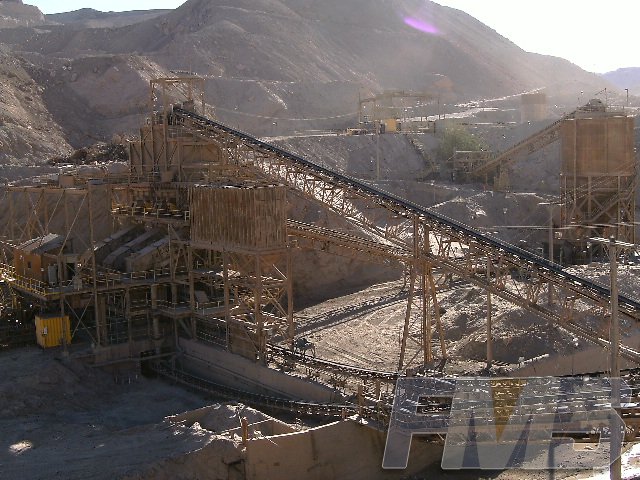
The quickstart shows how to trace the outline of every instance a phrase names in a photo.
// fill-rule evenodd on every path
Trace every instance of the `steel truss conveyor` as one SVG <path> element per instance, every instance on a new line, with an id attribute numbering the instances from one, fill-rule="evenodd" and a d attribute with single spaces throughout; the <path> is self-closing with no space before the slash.
<path id="1" fill-rule="evenodd" d="M 562 267 L 537 255 L 478 231 L 455 220 L 350 177 L 331 170 L 218 122 L 180 108 L 173 108 L 171 122 L 175 125 L 180 125 L 192 134 L 213 141 L 225 149 L 230 162 L 255 170 L 267 178 L 284 184 L 298 193 L 321 204 L 363 230 L 369 242 L 375 242 L 378 248 L 411 253 L 407 257 L 398 259 L 411 269 L 413 282 L 430 276 L 434 268 L 470 282 L 493 294 L 554 323 L 580 337 L 604 347 L 609 347 L 607 320 L 609 316 L 610 290 L 606 286 L 567 272 Z M 620 313 L 633 320 L 632 328 L 640 316 L 640 301 L 620 294 L 618 300 Z M 640 352 L 623 344 L 620 355 L 640 363 Z M 430 345 L 430 333 L 434 320 L 431 316 L 424 322 L 428 336 L 422 347 Z M 439 323 L 435 286 L 431 283 L 433 294 L 431 307 L 435 312 L 435 321 Z M 410 312 L 406 313 L 405 336 L 407 335 Z M 548 302 L 548 288 L 553 290 L 553 302 Z M 422 290 L 429 290 L 429 284 L 425 279 Z"/>
<path id="2" fill-rule="evenodd" d="M 481 178 L 487 175 L 492 171 L 509 165 L 524 154 L 531 154 L 543 148 L 560 139 L 560 129 L 562 124 L 565 120 L 576 116 L 574 111 L 556 121 L 539 131 L 512 146 L 492 159 L 475 167 L 471 173 L 471 175 L 477 178 Z"/>

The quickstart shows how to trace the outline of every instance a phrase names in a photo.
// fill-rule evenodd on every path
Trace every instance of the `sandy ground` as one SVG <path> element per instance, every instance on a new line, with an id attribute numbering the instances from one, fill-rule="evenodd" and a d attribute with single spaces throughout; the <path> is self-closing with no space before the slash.
<path id="1" fill-rule="evenodd" d="M 0 468 L 1 479 L 113 479 L 130 475 L 136 478 L 160 478 L 144 472 L 155 471 L 153 466 L 198 450 L 220 439 L 212 432 L 237 427 L 240 421 L 233 408 L 221 407 L 218 415 L 211 417 L 206 427 L 171 422 L 166 416 L 212 404 L 212 400 L 160 381 L 135 376 L 120 378 L 122 383 L 115 383 L 112 375 L 86 366 L 75 360 L 61 360 L 51 353 L 33 347 L 0 352 Z"/>
<path id="2" fill-rule="evenodd" d="M 134 376 L 120 376 L 120 383 L 115 383 L 113 375 L 87 367 L 75 360 L 62 360 L 53 353 L 30 347 L 0 353 L 0 469 L 2 479 L 98 479 L 153 480 L 219 478 L 244 478 L 241 466 L 232 477 L 229 472 L 242 460 L 240 437 L 232 431 L 238 427 L 240 417 L 247 417 L 251 424 L 269 418 L 260 412 L 238 404 L 222 404 L 160 381 Z M 478 479 L 525 480 L 608 478 L 607 472 L 531 471 L 480 472 L 476 471 L 446 472 L 435 465 L 412 479 Z M 624 479 L 638 478 L 640 474 L 640 446 L 633 446 L 623 459 Z"/>
<path id="3" fill-rule="evenodd" d="M 295 316 L 298 320 L 298 334 L 315 343 L 317 356 L 346 364 L 386 371 L 395 371 L 398 366 L 401 339 L 407 303 L 407 292 L 402 280 L 375 285 L 359 292 L 336 298 L 302 310 Z M 478 371 L 486 357 L 486 296 L 476 286 L 465 285 L 439 294 L 446 348 L 451 358 L 447 368 L 453 373 L 472 373 Z M 525 360 L 549 353 L 570 352 L 575 348 L 573 336 L 494 296 L 492 300 L 494 348 L 495 359 L 501 364 L 516 364 L 522 356 Z M 436 356 L 440 357 L 440 340 L 434 328 L 432 347 Z M 409 341 L 408 358 L 415 354 L 416 350 Z"/>

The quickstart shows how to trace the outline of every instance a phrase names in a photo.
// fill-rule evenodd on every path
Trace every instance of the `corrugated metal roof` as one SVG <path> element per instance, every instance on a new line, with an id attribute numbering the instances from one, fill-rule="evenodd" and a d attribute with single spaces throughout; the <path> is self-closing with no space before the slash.
<path id="1" fill-rule="evenodd" d="M 27 241 L 17 246 L 16 248 L 26 253 L 41 254 L 61 246 L 64 240 L 64 236 L 57 234 L 51 233 L 42 237 L 38 237 Z"/>

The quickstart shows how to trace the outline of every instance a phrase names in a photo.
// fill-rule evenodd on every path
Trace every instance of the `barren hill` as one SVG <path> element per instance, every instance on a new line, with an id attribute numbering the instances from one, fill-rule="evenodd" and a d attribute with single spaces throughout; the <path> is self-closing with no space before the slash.
<path id="1" fill-rule="evenodd" d="M 603 74 L 602 75 L 605 79 L 609 81 L 621 90 L 628 89 L 630 95 L 640 95 L 640 67 L 629 67 L 627 68 L 623 68 Z"/>
<path id="2" fill-rule="evenodd" d="M 555 104 L 575 100 L 575 91 L 594 92 L 610 84 L 564 60 L 528 53 L 465 13 L 424 0 L 322 0 L 189 0 L 176 10 L 165 13 L 100 14 L 84 10 L 55 17 L 60 25 L 0 29 L 0 41 L 25 61 L 23 67 L 41 88 L 44 104 L 71 144 L 79 146 L 135 129 L 147 109 L 145 91 L 148 79 L 174 70 L 191 71 L 207 77 L 207 99 L 221 120 L 261 135 L 276 134 L 320 128 L 342 128 L 355 123 L 358 95 L 392 88 L 427 91 L 439 96 L 444 103 L 506 96 L 544 86 Z M 102 17 L 105 22 L 137 21 L 120 27 L 87 28 Z"/>
<path id="3" fill-rule="evenodd" d="M 89 8 L 84 8 L 75 11 L 55 14 L 49 14 L 45 16 L 47 23 L 60 24 L 73 24 L 87 28 L 111 28 L 120 27 L 137 23 L 160 16 L 169 12 L 169 10 L 162 10 L 158 9 L 145 11 L 141 10 L 122 12 L 103 12 Z"/>
<path id="4" fill-rule="evenodd" d="M 11 55 L 7 52 L 0 50 L 0 165 L 12 164 L 15 158 L 34 160 L 38 159 L 42 160 L 70 149 L 64 134 L 49 112 L 43 96 L 43 89 L 29 74 L 24 68 L 25 64 L 24 60 Z"/>
<path id="5" fill-rule="evenodd" d="M 29 5 L 24 5 L 21 0 L 4 0 L 0 2 L 0 28 L 9 28 L 23 26 L 36 26 L 45 23 L 45 18 L 41 11 L 36 7 Z"/>

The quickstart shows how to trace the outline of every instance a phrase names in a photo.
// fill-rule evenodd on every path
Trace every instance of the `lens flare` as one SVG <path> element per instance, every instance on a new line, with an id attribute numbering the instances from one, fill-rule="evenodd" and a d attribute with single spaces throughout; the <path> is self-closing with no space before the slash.
<path id="1" fill-rule="evenodd" d="M 414 17 L 404 17 L 404 23 L 409 26 L 415 29 L 428 34 L 435 35 L 441 34 L 437 27 L 432 24 Z"/>

